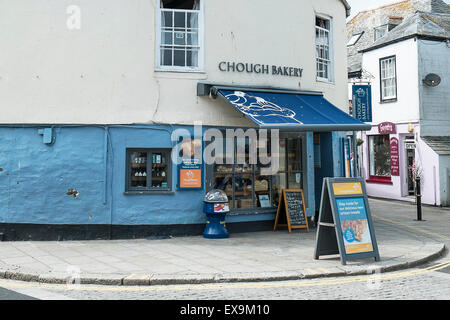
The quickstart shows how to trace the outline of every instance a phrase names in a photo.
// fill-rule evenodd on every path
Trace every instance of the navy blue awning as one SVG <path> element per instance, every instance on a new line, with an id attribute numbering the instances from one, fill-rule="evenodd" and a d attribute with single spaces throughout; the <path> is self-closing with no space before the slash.
<path id="1" fill-rule="evenodd" d="M 342 111 L 325 99 L 321 93 L 298 93 L 279 90 L 266 90 L 238 89 L 222 87 L 213 87 L 216 94 L 249 119 L 262 128 L 271 129 L 278 129 L 288 131 L 350 131 L 371 130 L 371 125 L 362 122 L 354 118 Z"/>

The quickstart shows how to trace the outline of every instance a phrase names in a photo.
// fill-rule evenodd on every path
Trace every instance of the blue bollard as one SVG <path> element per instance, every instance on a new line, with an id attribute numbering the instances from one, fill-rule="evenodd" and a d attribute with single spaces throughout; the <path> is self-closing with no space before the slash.
<path id="1" fill-rule="evenodd" d="M 205 202 L 204 204 L 203 211 L 206 215 L 207 219 L 207 223 L 205 229 L 203 233 L 204 238 L 216 239 L 221 238 L 228 238 L 229 234 L 226 228 L 225 222 L 225 218 L 227 211 L 220 210 L 223 212 L 217 211 L 217 207 L 222 205 L 219 203 L 211 203 Z M 228 206 L 228 202 L 226 205 Z"/>

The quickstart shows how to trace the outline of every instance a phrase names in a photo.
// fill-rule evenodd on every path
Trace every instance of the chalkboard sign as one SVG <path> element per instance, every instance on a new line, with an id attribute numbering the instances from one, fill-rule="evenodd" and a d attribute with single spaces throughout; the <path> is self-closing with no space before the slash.
<path id="1" fill-rule="evenodd" d="M 294 229 L 306 228 L 309 233 L 309 228 L 307 219 L 303 193 L 302 189 L 284 189 L 281 193 L 274 227 L 274 231 L 280 226 L 287 226 L 290 233 Z M 285 214 L 282 214 L 284 210 Z"/>

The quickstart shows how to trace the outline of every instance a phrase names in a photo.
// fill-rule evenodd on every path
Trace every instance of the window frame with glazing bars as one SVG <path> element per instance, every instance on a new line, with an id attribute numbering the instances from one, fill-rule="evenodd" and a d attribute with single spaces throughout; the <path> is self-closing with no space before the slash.
<path id="1" fill-rule="evenodd" d="M 380 86 L 380 103 L 384 103 L 393 102 L 397 101 L 398 96 L 397 75 L 397 66 L 396 55 L 392 55 L 390 56 L 384 57 L 379 59 L 379 64 Z M 383 78 L 382 69 L 382 65 L 383 61 L 387 61 L 392 59 L 394 63 L 393 69 L 394 75 L 394 76 L 390 78 Z M 388 79 L 393 79 L 394 85 L 393 87 L 395 91 L 395 95 L 391 96 L 385 97 L 383 93 L 384 86 L 383 85 L 383 81 L 387 80 Z"/>
<path id="2" fill-rule="evenodd" d="M 199 72 L 203 71 L 203 1 L 200 1 L 200 5 L 199 9 L 181 9 L 161 8 L 159 4 L 156 15 L 156 38 L 157 42 L 155 48 L 155 55 L 156 59 L 155 64 L 157 71 L 190 72 Z M 184 50 L 184 66 L 175 65 L 175 52 Z M 175 23 L 175 14 L 184 13 L 185 22 L 183 27 L 177 27 Z M 163 26 L 163 18 L 162 16 L 164 12 L 172 12 L 171 19 L 172 22 L 170 26 L 166 27 Z M 162 51 L 168 49 L 171 53 L 171 64 L 164 64 L 162 60 L 163 56 Z M 197 15 L 197 27 L 188 26 L 188 15 L 194 13 Z M 176 34 L 180 33 L 184 34 L 184 44 L 176 44 Z M 191 39 L 196 33 L 197 39 L 196 44 L 187 44 L 187 36 L 191 34 Z M 188 52 L 191 52 L 191 59 L 194 59 L 195 51 L 197 56 L 196 63 L 191 63 L 192 66 L 187 65 L 188 59 Z M 172 35 L 170 44 L 164 44 L 163 33 Z"/>
<path id="3" fill-rule="evenodd" d="M 326 17 L 320 15 L 316 15 L 315 20 L 319 19 L 324 21 L 328 23 L 328 29 L 317 25 L 317 21 L 315 24 L 315 44 L 316 60 L 315 58 L 316 66 L 316 80 L 323 82 L 329 82 L 330 83 L 334 81 L 334 77 L 333 68 L 334 68 L 333 61 L 333 43 L 332 39 L 333 33 L 333 22 L 332 18 Z M 318 43 L 317 32 L 321 33 L 322 32 L 327 34 L 327 39 L 328 43 L 325 45 Z M 319 71 L 319 65 L 326 67 L 327 77 L 322 77 L 318 72 L 324 72 L 323 70 Z M 327 54 L 327 57 L 323 57 L 319 53 L 326 50 Z"/>
<path id="4" fill-rule="evenodd" d="M 126 162 L 125 189 L 125 193 L 134 194 L 144 194 L 167 193 L 172 193 L 172 162 L 171 155 L 172 149 L 168 148 L 127 148 L 125 154 L 126 152 Z M 145 168 L 147 174 L 146 179 L 146 187 L 135 187 L 131 186 L 131 180 L 132 166 L 131 155 L 136 152 L 146 153 L 146 160 L 144 168 Z M 157 153 L 162 153 L 166 158 L 167 174 L 167 187 L 152 187 L 152 155 Z"/>

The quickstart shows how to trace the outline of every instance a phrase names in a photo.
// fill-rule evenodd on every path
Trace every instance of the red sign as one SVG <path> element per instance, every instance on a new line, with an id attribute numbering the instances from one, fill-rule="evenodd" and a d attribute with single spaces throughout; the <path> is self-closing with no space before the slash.
<path id="1" fill-rule="evenodd" d="M 390 162 L 391 176 L 399 176 L 399 156 L 398 139 L 394 137 L 390 139 Z"/>
<path id="2" fill-rule="evenodd" d="M 378 130 L 380 134 L 395 134 L 396 132 L 396 126 L 394 123 L 390 122 L 383 122 L 378 125 Z"/>

